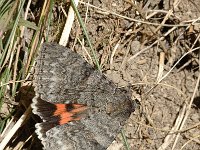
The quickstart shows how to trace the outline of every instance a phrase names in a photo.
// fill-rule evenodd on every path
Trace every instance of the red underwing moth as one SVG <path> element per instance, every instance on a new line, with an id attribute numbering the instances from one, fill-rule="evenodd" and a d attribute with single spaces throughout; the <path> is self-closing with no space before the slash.
<path id="1" fill-rule="evenodd" d="M 35 96 L 32 105 L 33 113 L 41 117 L 44 122 L 36 124 L 36 132 L 44 147 L 44 149 L 51 150 L 105 150 L 113 141 L 122 128 L 126 121 L 134 110 L 131 98 L 131 93 L 123 88 L 117 88 L 113 82 L 109 80 L 99 71 L 95 69 L 78 54 L 64 47 L 57 44 L 45 43 L 40 50 L 36 62 L 34 81 L 35 91 Z"/>

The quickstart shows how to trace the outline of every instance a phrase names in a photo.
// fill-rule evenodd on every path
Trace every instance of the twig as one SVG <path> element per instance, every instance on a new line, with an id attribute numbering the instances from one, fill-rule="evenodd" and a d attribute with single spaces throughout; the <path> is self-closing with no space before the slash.
<path id="1" fill-rule="evenodd" d="M 165 37 L 170 34 L 172 31 L 176 29 L 176 27 L 172 27 L 174 28 L 171 28 L 168 32 L 164 34 L 164 37 L 162 37 L 161 37 L 149 46 L 141 50 L 137 53 L 128 59 L 128 62 L 132 61 L 133 59 L 142 53 L 146 51 L 152 47 L 160 41 L 164 39 L 164 38 Z"/>
<path id="2" fill-rule="evenodd" d="M 132 121 L 143 126 L 154 129 L 155 130 L 161 131 L 164 132 L 171 132 L 168 134 L 171 134 L 182 133 L 197 127 L 200 126 L 200 122 L 185 129 L 174 131 L 169 130 L 165 129 L 163 129 L 153 126 L 148 125 L 138 121 L 134 120 Z"/>
<path id="3" fill-rule="evenodd" d="M 79 3 L 90 6 L 90 7 L 103 11 L 105 15 L 107 15 L 111 14 L 118 17 L 132 21 L 140 23 L 152 25 L 156 26 L 160 26 L 160 23 L 153 23 L 145 21 L 135 19 L 127 17 L 127 16 L 120 15 L 116 13 L 103 9 L 100 8 L 96 6 L 86 3 L 82 1 L 79 2 Z M 161 26 L 172 27 L 184 27 L 189 25 L 191 24 L 184 24 L 184 22 L 174 25 L 170 24 L 164 24 Z M 193 25 L 197 25 L 200 23 L 196 23 Z"/>
<path id="4" fill-rule="evenodd" d="M 159 81 L 163 74 L 164 67 L 165 53 L 163 52 L 160 53 L 160 57 L 159 60 L 160 58 L 159 64 L 159 68 L 157 77 L 157 81 Z"/>

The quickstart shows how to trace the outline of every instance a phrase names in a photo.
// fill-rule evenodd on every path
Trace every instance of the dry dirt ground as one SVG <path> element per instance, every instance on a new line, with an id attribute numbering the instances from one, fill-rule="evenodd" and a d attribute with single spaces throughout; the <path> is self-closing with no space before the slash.
<path id="1" fill-rule="evenodd" d="M 199 50 L 190 53 L 180 60 L 183 55 L 190 50 L 200 46 L 198 37 L 200 25 L 188 26 L 176 26 L 190 21 L 190 23 L 200 16 L 200 1 L 197 0 L 193 1 L 185 0 L 179 1 L 161 0 L 148 1 L 150 0 L 132 2 L 128 0 L 120 0 L 116 1 L 112 0 L 94 0 L 89 3 L 101 9 L 98 9 L 84 3 L 79 5 L 79 10 L 82 16 L 85 20 L 88 32 L 94 46 L 98 53 L 99 60 L 104 74 L 113 81 L 120 87 L 128 87 L 132 88 L 133 94 L 133 99 L 137 98 L 139 101 L 138 107 L 127 122 L 125 129 L 126 137 L 131 149 L 136 150 L 149 149 L 153 150 L 158 149 L 175 149 L 196 150 L 200 149 L 200 130 L 199 126 L 200 116 L 200 106 L 199 87 L 193 99 L 192 98 L 199 74 L 199 68 L 198 61 Z M 80 43 L 82 43 L 86 49 L 90 48 L 82 41 L 78 42 L 77 38 L 82 40 L 82 32 L 76 20 L 70 38 L 69 47 L 80 53 L 87 58 Z M 123 144 L 120 136 L 110 147 L 110 149 L 124 149 Z M 139 20 L 146 22 L 132 21 L 131 19 Z M 158 23 L 155 25 L 149 24 L 149 22 Z M 170 133 L 178 130 L 180 131 L 173 134 Z M 160 25 L 161 23 L 169 25 L 164 26 Z M 125 16 L 130 18 L 123 18 Z"/>
<path id="2" fill-rule="evenodd" d="M 85 22 L 91 41 L 97 53 L 103 73 L 119 87 L 124 87 L 131 88 L 133 94 L 133 100 L 137 101 L 137 108 L 132 114 L 124 129 L 127 141 L 131 150 L 160 150 L 164 149 L 169 150 L 173 149 L 178 150 L 182 149 L 187 150 L 200 150 L 200 100 L 199 87 L 194 88 L 198 82 L 199 73 L 199 36 L 200 26 L 198 18 L 200 15 L 200 0 L 153 0 L 134 1 L 128 0 L 89 0 L 79 3 L 78 9 Z M 90 50 L 85 40 L 80 26 L 76 18 L 73 25 L 68 46 L 68 47 L 84 56 L 86 60 L 91 63 L 91 61 L 84 49 Z M 58 29 L 62 29 L 65 18 L 61 10 L 61 2 L 56 2 L 51 25 L 51 41 L 56 41 L 59 37 L 59 33 Z M 120 134 L 108 149 L 111 150 L 126 149 Z"/>

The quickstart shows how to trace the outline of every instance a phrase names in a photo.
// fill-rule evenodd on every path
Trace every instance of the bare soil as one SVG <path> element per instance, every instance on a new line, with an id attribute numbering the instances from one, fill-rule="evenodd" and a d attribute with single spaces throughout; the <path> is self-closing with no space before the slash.
<path id="1" fill-rule="evenodd" d="M 200 14 L 200 0 L 152 0 L 139 0 L 135 1 L 127 0 L 88 0 L 88 2 L 79 2 L 78 9 L 85 23 L 86 27 L 100 63 L 102 72 L 119 87 L 126 87 L 132 90 L 132 98 L 137 104 L 136 110 L 132 114 L 124 128 L 125 135 L 130 149 L 133 150 L 181 150 L 200 150 L 200 96 L 199 87 L 194 87 L 198 84 L 199 73 L 199 40 L 200 22 L 199 18 Z M 68 47 L 79 53 L 91 64 L 92 61 L 84 49 L 90 51 L 77 19 L 75 19 L 69 40 Z M 60 35 L 60 30 L 62 30 L 66 19 L 62 11 L 61 6 L 67 10 L 67 6 L 59 1 L 56 2 L 53 14 L 53 20 L 50 27 L 51 33 L 50 40 L 56 42 Z M 22 129 L 26 132 L 20 133 L 19 138 L 26 139 L 33 136 L 32 140 L 27 143 L 29 149 L 41 149 L 41 145 L 38 145 L 39 141 L 34 134 L 34 125 L 37 119 L 35 116 L 29 119 L 27 124 Z M 122 150 L 127 149 L 124 145 L 121 134 L 117 138 L 107 150 Z M 39 9 L 42 5 L 38 5 L 41 1 L 37 1 L 31 5 L 31 11 L 34 15 L 36 20 Z M 34 95 L 34 91 L 29 99 L 29 102 Z M 12 143 L 11 146 L 18 143 Z M 28 32 L 27 35 L 31 37 Z"/>
<path id="2" fill-rule="evenodd" d="M 200 16 L 200 1 L 196 0 L 195 1 L 183 0 L 179 2 L 166 0 L 162 1 L 157 0 L 151 1 L 136 1 L 133 3 L 128 0 L 125 1 L 121 0 L 116 1 L 112 0 L 94 0 L 89 3 L 99 8 L 93 8 L 85 3 L 79 4 L 79 11 L 85 21 L 90 38 L 97 52 L 103 73 L 120 87 L 127 87 L 132 88 L 133 94 L 133 99 L 139 100 L 137 108 L 132 114 L 125 127 L 125 134 L 131 149 L 135 150 L 150 149 L 148 150 L 163 149 L 175 149 L 196 150 L 200 149 L 200 130 L 199 125 L 200 117 L 199 100 L 199 87 L 193 99 L 192 98 L 199 74 L 198 57 L 199 51 L 189 52 L 183 59 L 179 60 L 184 54 L 192 49 L 200 46 L 198 37 L 199 25 L 190 26 L 188 25 L 180 26 L 187 23 L 190 23 Z M 72 30 L 69 45 L 70 48 L 84 55 L 86 59 L 88 58 L 81 45 L 77 39 L 80 39 L 85 48 L 89 49 L 88 45 L 85 44 L 81 30 L 76 20 Z M 108 149 L 125 149 L 120 134 L 114 143 Z M 130 19 L 141 20 L 145 22 L 133 21 Z M 157 12 L 154 15 L 150 16 L 153 12 Z M 163 27 L 160 23 L 167 24 Z M 185 117 L 185 123 L 181 125 Z M 128 19 L 120 16 L 130 17 Z M 178 132 L 172 134 L 173 130 Z M 165 76 L 162 81 L 159 80 Z M 153 26 L 150 22 L 155 23 Z M 169 33 L 166 37 L 167 31 Z"/>

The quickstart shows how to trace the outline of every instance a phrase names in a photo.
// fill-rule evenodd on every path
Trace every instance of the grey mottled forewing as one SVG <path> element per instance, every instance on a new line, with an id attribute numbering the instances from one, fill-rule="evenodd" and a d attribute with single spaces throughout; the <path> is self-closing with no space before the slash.
<path id="1" fill-rule="evenodd" d="M 45 133 L 40 127 L 40 124 L 37 125 L 37 133 L 42 141 L 45 149 L 52 149 L 56 150 L 65 149 L 74 150 L 72 149 L 81 150 L 102 150 L 107 148 L 112 142 L 134 109 L 130 97 L 130 93 L 123 89 L 118 88 L 102 74 L 97 70 L 96 70 L 79 55 L 64 47 L 55 44 L 45 43 L 42 47 L 36 60 L 35 77 L 34 83 L 36 95 L 33 100 L 32 108 L 34 113 L 40 116 L 41 112 L 37 111 L 37 105 L 40 99 L 54 103 L 78 103 L 87 105 L 89 108 L 87 112 L 87 116 L 83 118 L 79 121 L 75 121 L 64 125 L 54 127 Z"/>

